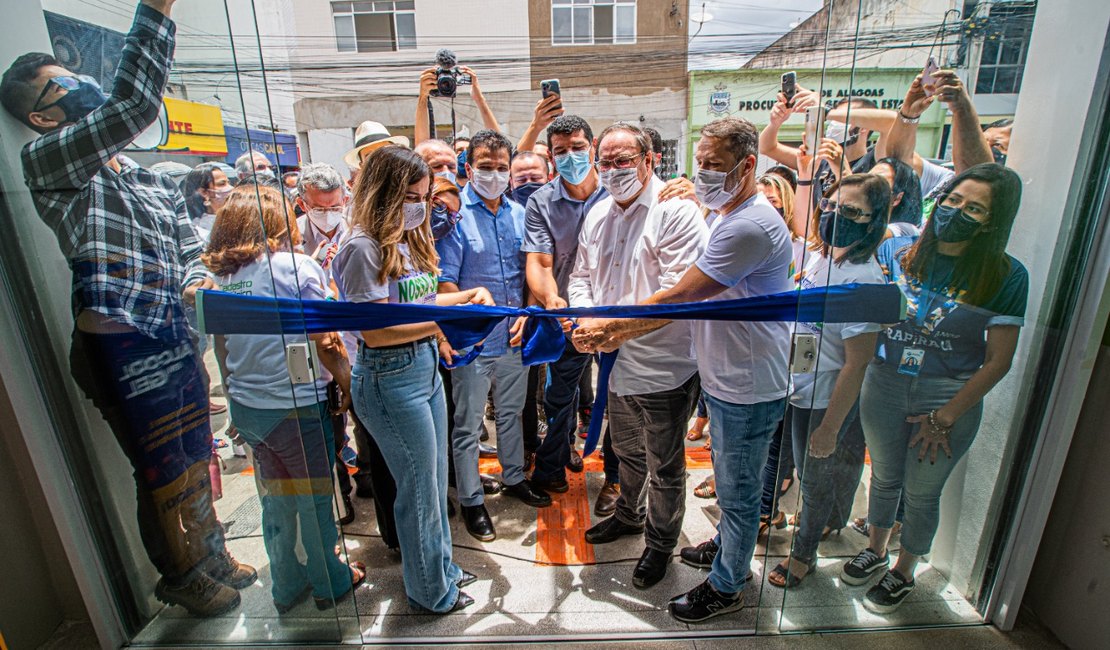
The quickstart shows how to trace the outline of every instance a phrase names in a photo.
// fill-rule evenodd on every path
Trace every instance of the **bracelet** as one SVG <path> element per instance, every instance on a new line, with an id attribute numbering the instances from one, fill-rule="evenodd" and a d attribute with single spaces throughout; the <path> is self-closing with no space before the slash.
<path id="1" fill-rule="evenodd" d="M 813 183 L 812 179 L 808 180 L 797 180 L 796 184 L 798 185 L 796 186 L 811 186 Z"/>
<path id="2" fill-rule="evenodd" d="M 898 116 L 903 123 L 910 124 L 916 124 L 920 122 L 920 116 L 912 117 L 908 116 L 902 112 L 900 107 L 898 111 Z"/>
<path id="3" fill-rule="evenodd" d="M 946 438 L 954 426 L 942 426 L 936 419 L 936 415 L 937 411 L 934 409 L 929 412 L 928 417 L 928 422 L 934 434 L 943 434 Z"/>

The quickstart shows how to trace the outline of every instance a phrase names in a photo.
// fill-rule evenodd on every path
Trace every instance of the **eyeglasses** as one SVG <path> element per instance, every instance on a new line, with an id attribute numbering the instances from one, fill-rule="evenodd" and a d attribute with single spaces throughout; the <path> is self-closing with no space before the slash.
<path id="1" fill-rule="evenodd" d="M 99 88 L 99 83 L 93 77 L 86 75 L 77 75 L 73 76 L 66 75 L 51 78 L 44 86 L 33 107 L 32 112 L 44 110 L 55 105 L 57 101 L 42 107 L 38 106 L 49 91 L 52 85 L 56 86 L 67 91 L 72 91 L 78 88 L 82 82 L 91 84 Z"/>
<path id="2" fill-rule="evenodd" d="M 977 203 L 971 202 L 964 197 L 958 194 L 953 193 L 944 197 L 942 201 L 942 205 L 958 208 L 970 216 L 979 220 L 985 220 L 989 215 L 989 211 Z"/>
<path id="3" fill-rule="evenodd" d="M 614 169 L 626 169 L 635 166 L 637 159 L 643 158 L 646 154 L 646 151 L 639 154 L 631 156 L 624 156 L 609 160 L 601 159 L 595 162 L 596 168 L 600 171 L 608 171 Z"/>
<path id="4" fill-rule="evenodd" d="M 822 198 L 819 203 L 819 209 L 824 212 L 835 212 L 852 221 L 858 221 L 863 218 L 872 216 L 871 212 L 865 212 L 860 209 L 853 206 L 845 205 L 838 205 L 836 201 L 826 198 Z"/>

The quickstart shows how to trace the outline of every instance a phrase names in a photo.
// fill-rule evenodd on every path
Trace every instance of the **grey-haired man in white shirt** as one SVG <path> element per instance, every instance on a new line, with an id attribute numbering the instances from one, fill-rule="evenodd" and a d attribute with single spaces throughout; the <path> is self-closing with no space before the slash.
<path id="1" fill-rule="evenodd" d="M 586 541 L 595 544 L 610 542 L 622 536 L 644 534 L 646 547 L 633 572 L 633 584 L 647 589 L 664 578 L 681 531 L 685 500 L 685 432 L 700 391 L 689 323 L 672 323 L 622 345 L 609 380 L 609 427 L 613 448 L 620 460 L 621 491 L 614 515 L 586 531 Z M 580 233 L 576 263 L 568 284 L 569 306 L 633 305 L 674 286 L 701 255 L 709 234 L 701 210 L 693 201 L 676 198 L 661 202 L 657 198 L 665 184 L 651 172 L 654 164 L 649 137 L 636 126 L 620 123 L 608 127 L 599 135 L 597 166 L 602 184 L 610 194 L 588 212 Z M 582 319 L 573 342 L 581 352 L 595 352 L 590 319 Z"/>

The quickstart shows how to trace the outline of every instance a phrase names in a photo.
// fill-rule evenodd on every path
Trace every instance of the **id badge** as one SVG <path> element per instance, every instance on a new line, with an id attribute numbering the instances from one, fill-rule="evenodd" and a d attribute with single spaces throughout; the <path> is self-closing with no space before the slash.
<path id="1" fill-rule="evenodd" d="M 922 364 L 925 352 L 923 349 L 908 347 L 904 348 L 898 369 L 898 373 L 915 377 L 920 374 Z"/>

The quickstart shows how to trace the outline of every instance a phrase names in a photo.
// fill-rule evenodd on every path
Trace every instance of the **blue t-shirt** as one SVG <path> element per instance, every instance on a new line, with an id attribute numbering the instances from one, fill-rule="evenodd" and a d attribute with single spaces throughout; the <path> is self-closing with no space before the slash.
<path id="1" fill-rule="evenodd" d="M 878 361 L 902 366 L 909 362 L 923 376 L 966 378 L 981 367 L 985 358 L 987 329 L 996 326 L 1023 326 L 1027 302 L 1028 274 L 1021 262 L 1009 255 L 1010 270 L 996 294 L 979 307 L 960 301 L 967 287 L 949 287 L 957 258 L 938 254 L 928 278 L 923 282 L 905 273 L 900 263 L 905 251 L 913 242 L 915 238 L 904 237 L 889 239 L 880 246 L 877 255 L 885 276 L 900 288 L 907 301 L 907 319 L 881 333 L 876 354 Z"/>

